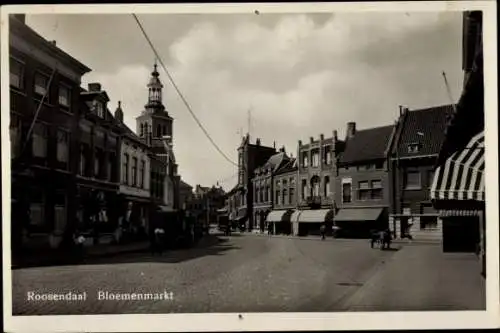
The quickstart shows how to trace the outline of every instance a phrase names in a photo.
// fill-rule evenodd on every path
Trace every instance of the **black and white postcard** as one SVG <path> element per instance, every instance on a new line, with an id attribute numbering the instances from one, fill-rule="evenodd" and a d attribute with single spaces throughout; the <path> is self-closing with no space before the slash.
<path id="1" fill-rule="evenodd" d="M 491 328 L 500 327 L 499 262 L 496 2 L 492 1 L 414 2 L 96 5 L 2 6 L 1 54 L 2 78 L 2 200 L 5 330 L 10 332 L 119 331 L 238 331 Z"/>

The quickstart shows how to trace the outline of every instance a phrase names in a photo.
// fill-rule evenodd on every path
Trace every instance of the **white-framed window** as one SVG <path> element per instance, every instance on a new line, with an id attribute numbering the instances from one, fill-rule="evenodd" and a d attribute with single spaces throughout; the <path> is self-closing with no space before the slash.
<path id="1" fill-rule="evenodd" d="M 319 150 L 313 150 L 311 155 L 312 163 L 312 167 L 318 167 L 320 162 L 320 155 Z"/>
<path id="2" fill-rule="evenodd" d="M 305 169 L 306 168 L 309 166 L 308 153 L 309 152 L 306 152 L 302 153 L 302 165 Z"/>
<path id="3" fill-rule="evenodd" d="M 295 193 L 294 194 L 295 190 L 292 186 L 290 189 L 289 187 L 289 203 L 292 204 L 293 204 L 295 199 L 294 197 Z"/>
<path id="4" fill-rule="evenodd" d="M 289 202 L 287 202 L 288 198 L 288 194 L 287 191 L 288 193 L 287 189 L 283 189 L 282 194 L 282 204 L 285 205 Z"/>
<path id="5" fill-rule="evenodd" d="M 24 89 L 24 64 L 17 60 L 11 57 L 10 58 L 10 86 L 16 88 L 20 90 Z"/>
<path id="6" fill-rule="evenodd" d="M 48 88 L 49 90 L 48 84 L 49 80 L 49 76 L 46 75 L 39 72 L 35 72 L 34 85 L 34 92 L 41 97 L 46 94 L 45 101 L 49 100 L 48 99 Z"/>
<path id="7" fill-rule="evenodd" d="M 332 153 L 330 149 L 330 147 L 325 147 L 325 164 L 327 165 L 331 165 L 332 163 Z"/>
<path id="8" fill-rule="evenodd" d="M 343 178 L 341 182 L 342 184 L 342 202 L 344 203 L 348 203 L 352 202 L 352 179 L 350 178 Z"/>
<path id="9" fill-rule="evenodd" d="M 318 197 L 320 196 L 320 181 L 319 177 L 315 177 L 311 180 L 312 194 L 313 196 Z"/>
<path id="10" fill-rule="evenodd" d="M 407 171 L 405 175 L 405 188 L 408 189 L 421 189 L 421 173 L 418 171 Z"/>
<path id="11" fill-rule="evenodd" d="M 142 159 L 140 164 L 139 179 L 139 184 L 138 184 L 140 188 L 144 188 L 145 182 L 145 161 L 143 160 Z"/>
<path id="12" fill-rule="evenodd" d="M 307 180 L 303 179 L 301 185 L 301 190 L 302 198 L 303 200 L 307 198 L 308 197 Z"/>
<path id="13" fill-rule="evenodd" d="M 132 160 L 132 186 L 137 186 L 137 175 L 138 159 L 135 157 L 133 157 Z"/>
<path id="14" fill-rule="evenodd" d="M 69 134 L 66 130 L 58 129 L 57 134 L 57 161 L 66 163 L 68 162 L 69 148 Z"/>
<path id="15" fill-rule="evenodd" d="M 330 182 L 330 178 L 329 176 L 325 176 L 324 181 L 324 196 L 330 196 L 331 194 Z"/>
<path id="16" fill-rule="evenodd" d="M 129 154 L 125 153 L 124 154 L 123 158 L 122 175 L 122 183 L 128 185 L 129 181 Z"/>
<path id="17" fill-rule="evenodd" d="M 63 84 L 62 83 L 59 87 L 59 92 L 58 99 L 59 105 L 69 108 L 70 107 L 71 99 L 71 89 L 67 86 Z"/>
<path id="18" fill-rule="evenodd" d="M 275 203 L 278 205 L 282 204 L 280 202 L 280 192 L 281 191 L 277 190 L 275 192 Z"/>
<path id="19" fill-rule="evenodd" d="M 32 152 L 34 157 L 45 158 L 47 157 L 48 130 L 46 125 L 41 123 L 35 123 L 32 133 Z"/>

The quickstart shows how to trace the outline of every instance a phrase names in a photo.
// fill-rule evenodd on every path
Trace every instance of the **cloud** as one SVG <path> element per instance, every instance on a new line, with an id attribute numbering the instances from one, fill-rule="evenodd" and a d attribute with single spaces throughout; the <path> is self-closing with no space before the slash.
<path id="1" fill-rule="evenodd" d="M 297 141 L 324 133 L 328 138 L 334 129 L 343 135 L 347 121 L 356 121 L 359 128 L 390 124 L 395 121 L 400 103 L 415 108 L 449 103 L 440 72 L 446 70 L 456 100 L 461 89 L 461 13 L 377 13 L 359 14 L 339 13 L 334 15 L 264 15 L 262 20 L 254 15 L 172 15 L 165 21 L 165 15 L 141 16 L 143 23 L 178 86 L 213 139 L 233 161 L 237 162 L 236 149 L 240 142 L 239 129 L 247 130 L 250 108 L 252 138 L 261 137 L 264 144 L 284 146 L 295 155 Z M 147 100 L 146 84 L 152 67 L 152 54 L 137 28 L 124 15 L 108 16 L 109 20 L 82 15 L 77 21 L 59 17 L 59 37 L 66 50 L 96 70 L 85 78 L 85 82 L 100 81 L 109 94 L 114 108 L 117 100 L 122 100 L 126 123 L 135 130 L 135 117 L 139 114 Z M 197 125 L 162 70 L 165 105 L 174 119 L 174 141 L 176 155 L 182 176 L 188 183 L 210 185 L 236 173 L 237 169 L 215 150 Z M 105 34 L 86 34 L 86 40 L 74 39 L 82 33 L 69 34 L 61 31 L 80 31 L 91 21 L 90 31 L 105 30 Z M 224 185 L 231 187 L 236 181 L 235 177 Z"/>

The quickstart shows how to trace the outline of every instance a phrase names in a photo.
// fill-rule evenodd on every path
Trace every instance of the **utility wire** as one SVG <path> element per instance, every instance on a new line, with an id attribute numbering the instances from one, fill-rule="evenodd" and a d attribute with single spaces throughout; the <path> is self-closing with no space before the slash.
<path id="1" fill-rule="evenodd" d="M 136 14 L 132 14 L 147 41 L 148 42 L 156 57 L 166 74 L 171 83 L 179 96 L 188 110 L 197 124 L 215 148 L 227 161 L 236 166 L 238 166 L 238 164 L 232 161 L 220 148 L 215 142 L 194 113 L 191 107 L 173 79 L 170 73 L 164 64 L 160 56 L 142 25 Z"/>

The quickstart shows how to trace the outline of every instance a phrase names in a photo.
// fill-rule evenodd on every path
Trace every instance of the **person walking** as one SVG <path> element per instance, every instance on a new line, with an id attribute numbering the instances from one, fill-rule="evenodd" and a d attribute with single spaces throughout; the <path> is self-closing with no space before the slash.
<path id="1" fill-rule="evenodd" d="M 326 234 L 326 225 L 324 224 L 322 224 L 320 228 L 321 238 L 321 240 L 325 240 L 326 236 L 325 238 Z"/>

